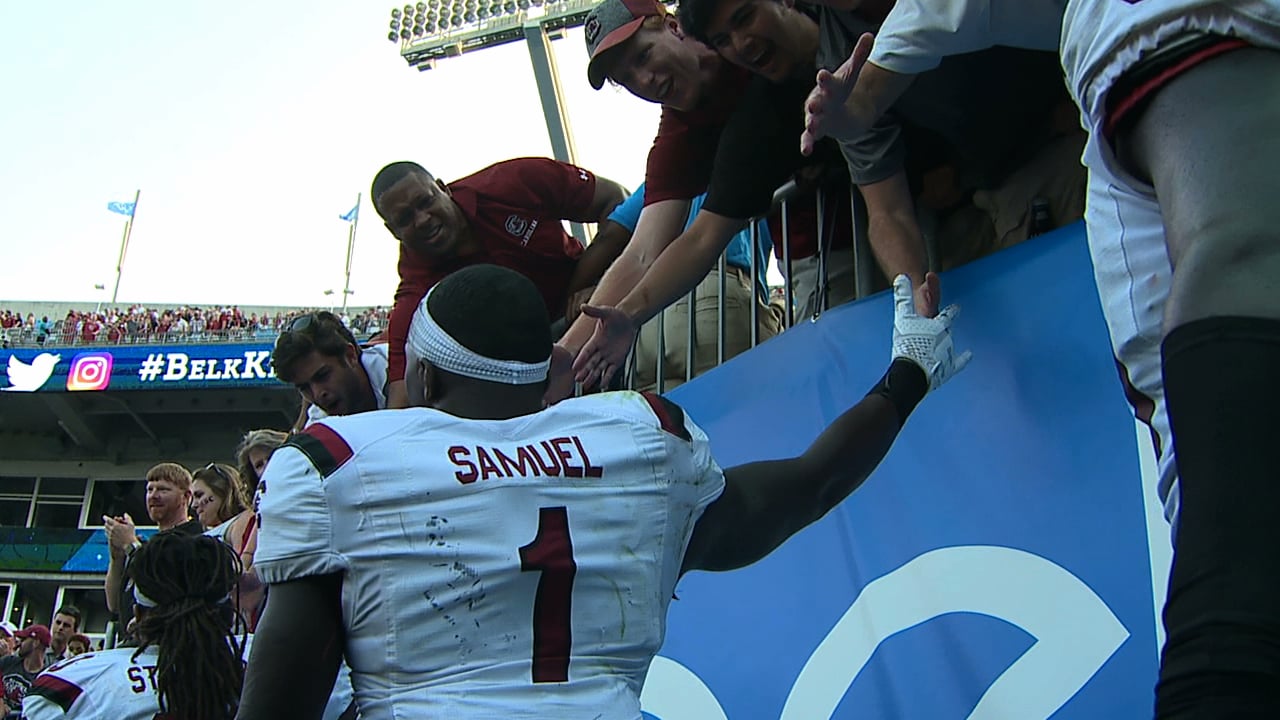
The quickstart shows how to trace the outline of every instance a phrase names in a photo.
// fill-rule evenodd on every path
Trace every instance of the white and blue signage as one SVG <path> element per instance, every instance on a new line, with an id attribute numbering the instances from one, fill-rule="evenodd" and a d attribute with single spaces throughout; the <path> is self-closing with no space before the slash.
<path id="1" fill-rule="evenodd" d="M 662 720 L 1066 719 L 1099 720 L 1151 717 L 1158 656 L 1149 538 L 1134 421 L 1121 392 L 1080 225 L 946 274 L 943 301 L 964 306 L 954 331 L 957 346 L 975 353 L 969 368 L 918 407 L 885 461 L 863 487 L 832 513 L 753 567 L 726 573 L 695 573 L 681 581 L 670 611 L 666 643 L 651 670 L 643 697 L 645 716 Z M 710 434 L 717 459 L 725 466 L 801 453 L 828 422 L 861 398 L 887 368 L 892 306 L 885 294 L 829 312 L 816 322 L 802 325 L 670 394 Z M 1161 521 L 1150 528 L 1150 543 L 1168 543 L 1168 531 Z"/>
<path id="2" fill-rule="evenodd" d="M 0 352 L 0 392 L 73 392 L 119 390 L 198 389 L 229 387 L 277 387 L 281 385 L 271 370 L 271 343 L 153 345 L 27 348 Z"/>

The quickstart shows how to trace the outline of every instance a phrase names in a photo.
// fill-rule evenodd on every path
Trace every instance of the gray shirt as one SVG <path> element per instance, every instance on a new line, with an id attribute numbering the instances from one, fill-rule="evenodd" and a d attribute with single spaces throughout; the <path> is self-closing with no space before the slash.
<path id="1" fill-rule="evenodd" d="M 919 74 L 899 99 L 869 131 L 857 139 L 840 142 L 853 181 L 860 186 L 882 181 L 905 169 L 910 179 L 920 173 L 948 163 L 956 168 L 964 190 L 993 188 L 1030 153 L 1041 136 L 1047 137 L 1046 121 L 1053 107 L 1067 100 L 1060 63 L 1055 52 L 1002 47 L 945 57 L 935 68 Z M 847 59 L 860 35 L 877 28 L 853 13 L 823 6 L 816 8 L 819 25 L 818 66 L 834 71 Z"/>

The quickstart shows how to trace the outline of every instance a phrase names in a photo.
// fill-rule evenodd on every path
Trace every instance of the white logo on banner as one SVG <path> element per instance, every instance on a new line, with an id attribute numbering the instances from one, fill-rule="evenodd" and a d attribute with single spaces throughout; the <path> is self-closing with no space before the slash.
<path id="1" fill-rule="evenodd" d="M 60 355 L 45 352 L 38 355 L 28 364 L 23 362 L 15 355 L 10 355 L 7 366 L 7 374 L 10 386 L 0 389 L 6 391 L 33 392 L 39 390 L 52 375 L 55 368 L 60 359 Z"/>
<path id="2" fill-rule="evenodd" d="M 995 546 L 961 546 L 930 551 L 868 584 L 808 660 L 795 681 L 779 720 L 813 720 L 831 718 L 847 691 L 883 640 L 942 615 L 960 612 L 983 614 L 1011 623 L 1036 638 L 1036 642 L 992 683 L 967 718 L 973 720 L 1010 717 L 1047 719 L 1083 687 L 1130 635 L 1102 600 L 1078 578 L 1045 558 L 1020 550 Z M 721 720 L 727 717 L 710 689 L 693 673 L 675 661 L 660 657 L 654 661 L 642 695 L 643 710 L 665 720 Z"/>
<path id="3" fill-rule="evenodd" d="M 192 358 L 185 353 L 174 352 L 166 353 L 151 353 L 140 363 L 138 373 L 139 381 L 145 383 L 158 381 L 165 382 L 204 380 L 209 381 L 239 379 L 263 379 L 275 376 L 273 370 L 265 365 L 270 357 L 270 351 L 263 350 L 257 351 L 244 351 L 243 357 L 202 359 Z"/>

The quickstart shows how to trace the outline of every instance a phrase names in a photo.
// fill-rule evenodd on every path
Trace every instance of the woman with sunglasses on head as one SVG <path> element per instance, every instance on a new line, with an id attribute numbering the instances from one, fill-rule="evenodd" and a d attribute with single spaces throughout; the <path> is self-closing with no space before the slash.
<path id="1" fill-rule="evenodd" d="M 211 463 L 192 473 L 192 509 L 204 527 L 207 534 L 215 536 L 234 545 L 229 536 L 235 531 L 236 539 L 242 538 L 248 521 L 246 513 L 248 506 L 245 489 L 238 471 L 229 465 L 217 463 Z"/>
<path id="2" fill-rule="evenodd" d="M 234 550 L 241 560 L 243 571 L 234 602 L 251 631 L 256 623 L 264 591 L 252 568 L 253 555 L 256 550 L 257 528 L 257 515 L 249 505 L 246 489 L 239 472 L 228 464 L 211 463 L 192 473 L 192 508 L 205 529 L 205 534 L 220 539 Z"/>

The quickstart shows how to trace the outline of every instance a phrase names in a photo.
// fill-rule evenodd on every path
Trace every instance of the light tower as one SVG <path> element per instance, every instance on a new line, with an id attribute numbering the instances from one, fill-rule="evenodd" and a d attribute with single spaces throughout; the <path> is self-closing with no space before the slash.
<path id="1" fill-rule="evenodd" d="M 582 24 L 598 0 L 431 0 L 391 8 L 387 40 L 398 44 L 400 53 L 411 67 L 424 71 L 434 68 L 437 61 L 523 39 L 527 42 L 554 158 L 558 160 L 576 164 L 576 155 L 551 41 L 563 37 L 565 30 Z M 579 224 L 573 224 L 574 235 L 585 243 L 585 232 Z"/>

